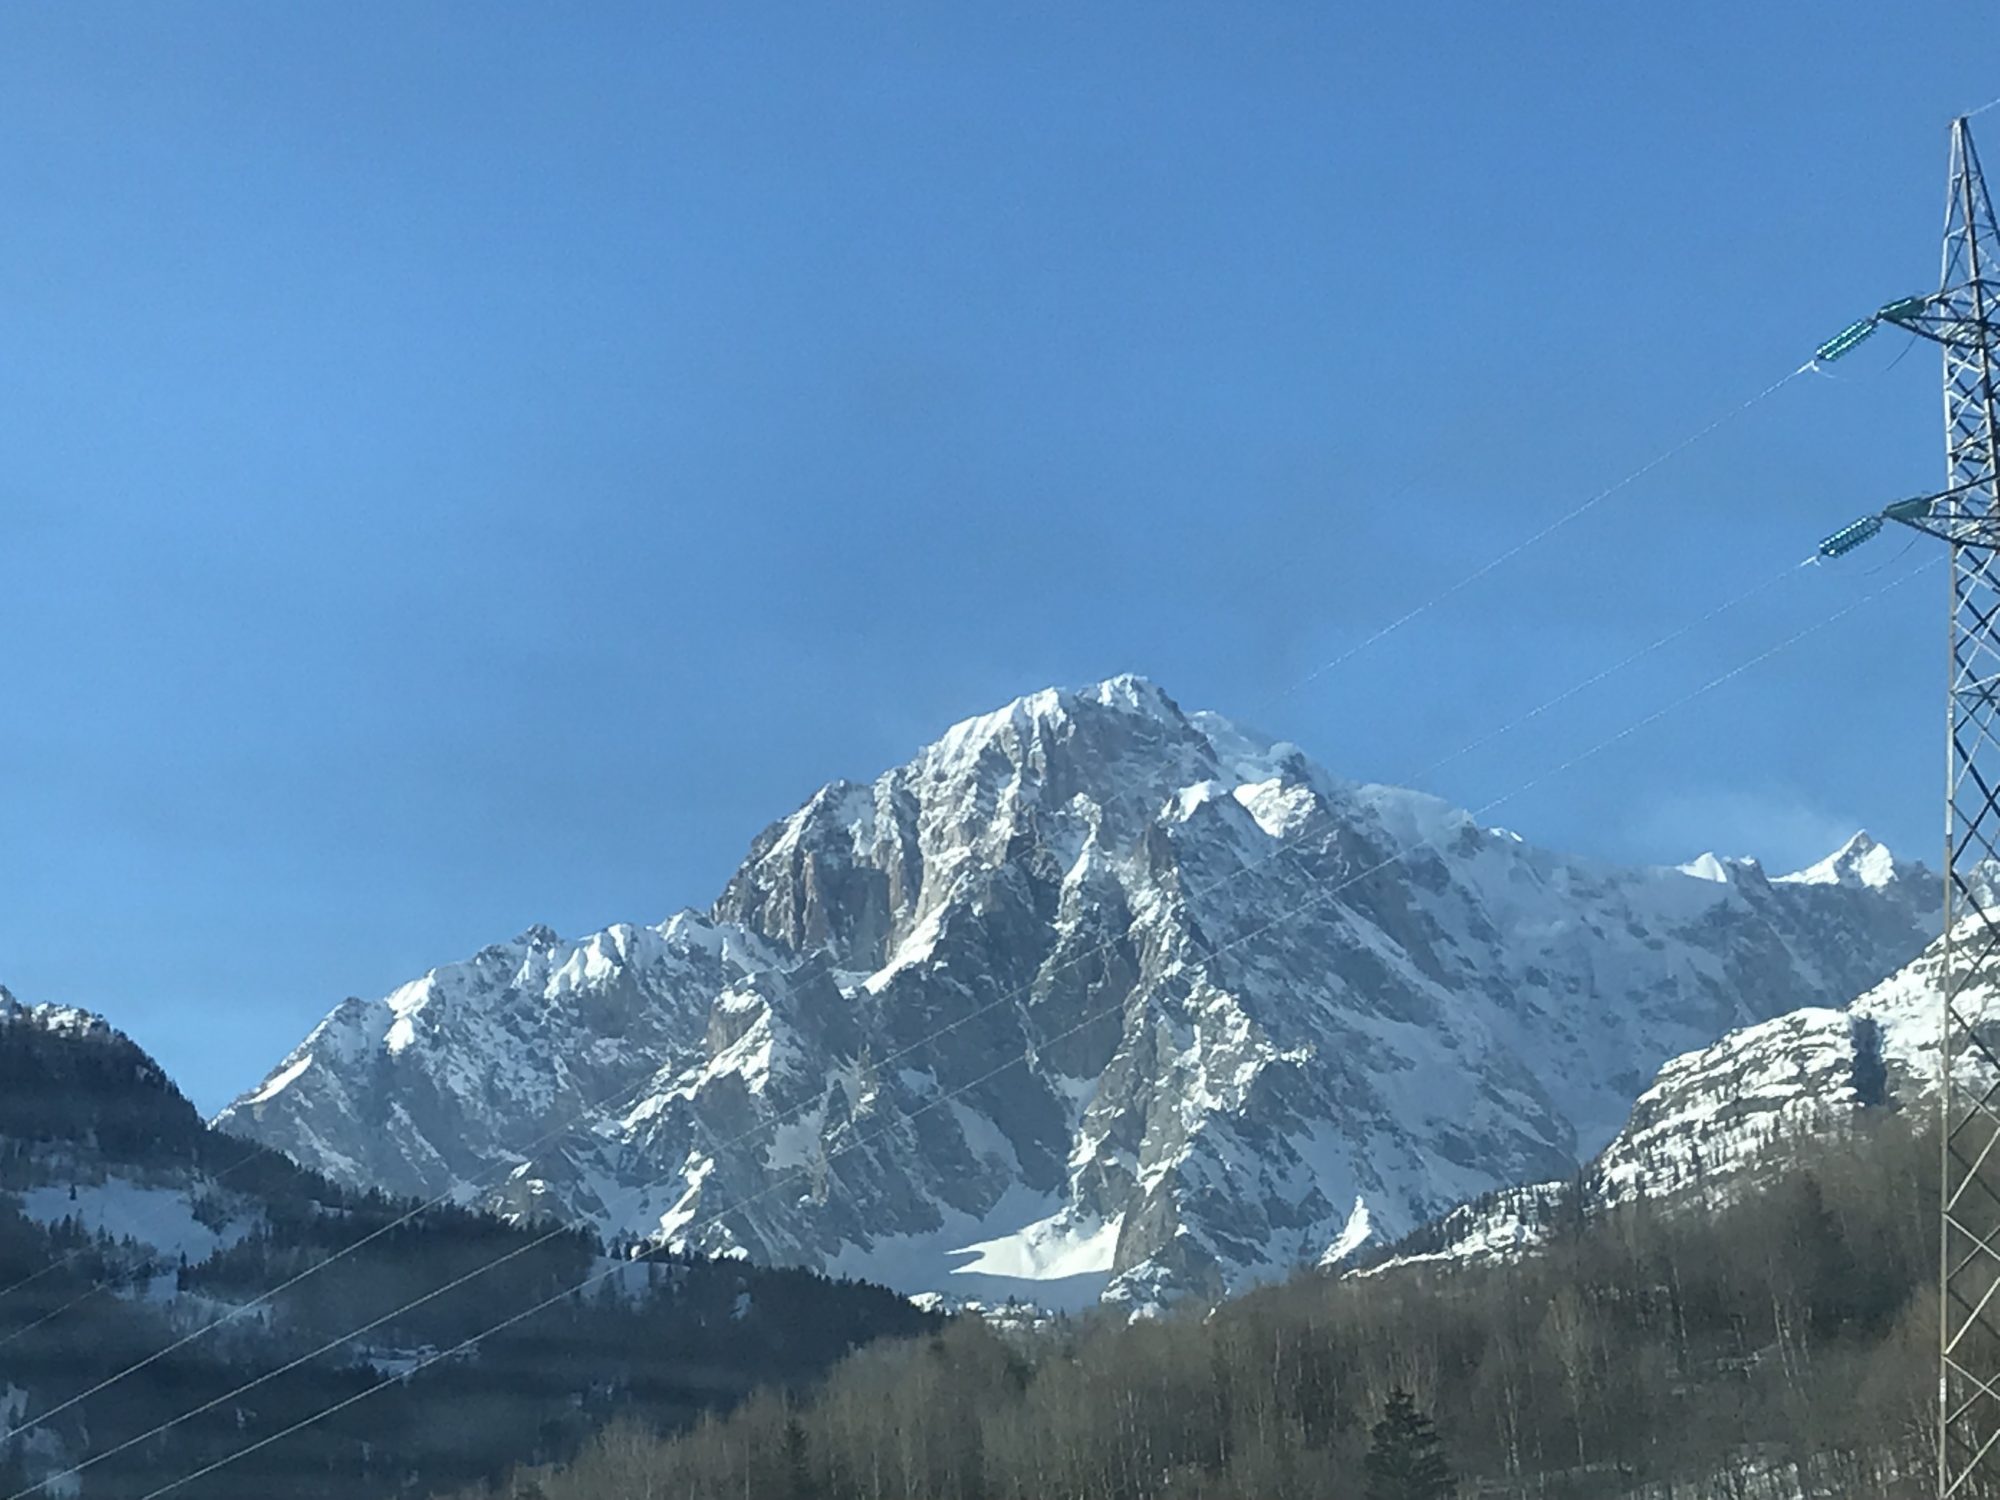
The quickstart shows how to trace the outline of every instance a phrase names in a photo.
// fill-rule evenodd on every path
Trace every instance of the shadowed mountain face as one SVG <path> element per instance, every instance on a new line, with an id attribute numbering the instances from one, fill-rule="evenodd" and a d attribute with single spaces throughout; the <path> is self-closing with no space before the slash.
<path id="1" fill-rule="evenodd" d="M 834 783 L 761 835 L 711 911 L 564 941 L 542 928 L 426 975 L 379 1001 L 347 1000 L 217 1122 L 344 1181 L 421 1194 L 464 1193 L 668 1242 L 881 1277 L 913 1290 L 1017 1291 L 1047 1302 L 1209 1295 L 1391 1235 L 1493 1187 L 1563 1175 L 1610 1139 L 1662 1062 L 1736 1028 L 1808 1005 L 1839 1005 L 1912 957 L 1934 930 L 1934 884 L 1862 838 L 1811 870 L 1773 880 L 1744 860 L 1631 870 L 1543 851 L 1419 793 L 1340 782 L 1298 752 L 1179 706 L 1148 682 L 1122 677 L 1079 692 L 1045 691 L 963 724 L 873 785 Z"/>

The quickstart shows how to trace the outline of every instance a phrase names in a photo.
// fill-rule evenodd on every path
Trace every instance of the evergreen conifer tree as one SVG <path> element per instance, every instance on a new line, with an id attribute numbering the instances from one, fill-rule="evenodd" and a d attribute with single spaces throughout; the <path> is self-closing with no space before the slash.
<path id="1" fill-rule="evenodd" d="M 1373 1427 L 1371 1448 L 1365 1460 L 1367 1500 L 1447 1500 L 1455 1491 L 1455 1478 L 1442 1450 L 1441 1440 L 1429 1415 L 1418 1411 L 1411 1395 L 1399 1387 L 1392 1392 L 1381 1420 Z"/>

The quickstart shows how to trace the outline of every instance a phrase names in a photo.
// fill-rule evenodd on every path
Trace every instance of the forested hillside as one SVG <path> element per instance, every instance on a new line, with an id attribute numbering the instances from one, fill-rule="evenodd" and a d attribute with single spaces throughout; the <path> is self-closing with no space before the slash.
<path id="1" fill-rule="evenodd" d="M 83 1012 L 21 1007 L 0 991 L 0 1498 L 81 1465 L 82 1500 L 128 1500 L 249 1449 L 180 1492 L 193 1500 L 355 1500 L 425 1491 L 498 1474 L 512 1463 L 558 1461 L 619 1413 L 637 1410 L 662 1429 L 727 1406 L 760 1384 L 806 1381 L 871 1337 L 922 1332 L 939 1322 L 888 1290 L 801 1273 L 664 1255 L 642 1263 L 608 1255 L 588 1231 L 506 1223 L 484 1214 L 341 1188 L 268 1150 L 211 1132 L 154 1061 L 122 1034 Z M 553 1298 L 547 1309 L 472 1343 L 502 1318 Z M 287 1434 L 293 1424 L 345 1401 L 331 1416 Z M 57 1480 L 47 1494 L 75 1494 L 74 1480 Z"/>
<path id="2" fill-rule="evenodd" d="M 1934 1148 L 1892 1116 L 1852 1139 L 1797 1145 L 1766 1190 L 1727 1207 L 1635 1205 L 1595 1218 L 1567 1215 L 1546 1252 L 1512 1262 L 1400 1267 L 1340 1280 L 1318 1273 L 1229 1302 L 1214 1314 L 1129 1323 L 1099 1316 L 1022 1337 L 961 1320 L 935 1334 L 858 1351 L 808 1396 L 769 1392 L 682 1436 L 663 1439 L 628 1421 L 599 1436 L 572 1466 L 519 1472 L 499 1493 L 555 1500 L 623 1500 L 633 1496 L 968 1500 L 1344 1500 L 1361 1496 L 1370 1431 L 1394 1388 L 1407 1387 L 1434 1416 L 1467 1496 L 1610 1497 L 1914 1496 L 1925 1491 L 1934 1387 Z"/>

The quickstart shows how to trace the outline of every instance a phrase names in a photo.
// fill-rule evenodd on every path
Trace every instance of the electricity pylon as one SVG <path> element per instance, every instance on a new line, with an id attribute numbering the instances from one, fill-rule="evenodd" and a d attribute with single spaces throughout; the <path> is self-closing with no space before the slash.
<path id="1" fill-rule="evenodd" d="M 1940 1500 L 2000 1495 L 2000 1057 L 2000 1015 L 1988 1016 L 2000 982 L 2000 401 L 1995 398 L 2000 349 L 2000 236 L 1966 118 L 1952 125 L 1950 180 L 1939 291 L 1900 300 L 1845 330 L 1818 351 L 1820 361 L 1838 358 L 1881 324 L 1899 327 L 1937 343 L 1942 351 L 1947 470 L 1945 489 L 1891 505 L 1827 538 L 1821 555 L 1839 556 L 1894 521 L 1948 542 L 1950 557 L 1946 880 L 1940 1065 L 1941 1201 L 1938 1492 Z"/>

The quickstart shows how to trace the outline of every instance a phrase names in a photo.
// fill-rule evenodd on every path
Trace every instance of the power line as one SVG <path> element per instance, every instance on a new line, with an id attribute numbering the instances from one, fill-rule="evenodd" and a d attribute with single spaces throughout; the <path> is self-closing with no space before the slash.
<path id="1" fill-rule="evenodd" d="M 1415 779 L 1419 782 L 1467 754 L 1512 732 L 1592 687 L 1622 672 L 1643 659 L 1781 582 L 1794 577 L 1816 560 L 1810 558 L 1785 568 L 1654 640 L 1611 665 L 1589 676 L 1512 720 L 1476 738 L 1421 770 Z"/>
<path id="2" fill-rule="evenodd" d="M 1636 469 L 1505 549 L 1431 596 L 1401 614 L 1337 656 L 1266 697 L 1250 711 L 1255 714 L 1351 660 L 1554 534 L 1760 403 L 1812 368 L 1808 362 L 1714 419 Z"/>

